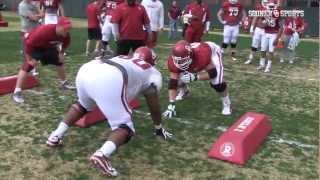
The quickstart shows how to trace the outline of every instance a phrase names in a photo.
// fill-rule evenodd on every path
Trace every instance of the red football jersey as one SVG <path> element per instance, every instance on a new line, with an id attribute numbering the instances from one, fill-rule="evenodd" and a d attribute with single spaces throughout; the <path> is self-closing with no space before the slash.
<path id="1" fill-rule="evenodd" d="M 243 6 L 239 3 L 233 4 L 229 2 L 224 2 L 222 7 L 223 11 L 223 20 L 227 22 L 225 23 L 228 25 L 235 25 L 240 23 L 242 14 L 243 8 Z"/>
<path id="2" fill-rule="evenodd" d="M 272 12 L 272 16 L 264 17 L 264 21 L 266 22 L 265 28 L 265 32 L 268 33 L 274 34 L 279 32 L 280 28 L 280 10 L 278 9 L 279 10 L 275 10 Z"/>
<path id="3" fill-rule="evenodd" d="M 189 4 L 188 4 L 185 9 L 184 14 L 191 14 L 192 16 L 190 23 L 190 26 L 196 28 L 194 29 L 202 28 L 207 20 L 208 22 L 210 18 L 210 11 L 208 10 L 208 6 L 205 4 L 203 4 L 199 5 L 198 3 L 194 2 Z"/>
<path id="4" fill-rule="evenodd" d="M 144 24 L 145 25 L 149 25 L 150 23 L 148 16 L 145 9 L 142 5 L 129 6 L 127 3 L 122 3 L 115 9 L 112 15 L 111 22 L 112 23 L 120 24 L 119 25 L 120 40 L 126 39 L 127 40 L 144 40 L 145 38 L 145 33 L 143 29 Z"/>
<path id="5" fill-rule="evenodd" d="M 263 22 L 264 18 L 260 17 L 258 17 L 256 21 L 256 22 L 255 26 L 261 28 L 263 28 L 264 30 L 265 24 L 263 24 Z M 268 10 L 265 8 L 267 7 L 264 7 L 261 3 L 257 3 L 255 7 L 255 10 L 262 11 Z"/>
<path id="6" fill-rule="evenodd" d="M 123 0 L 106 0 L 105 5 L 105 15 L 111 16 L 113 12 L 119 4 L 123 3 L 125 1 Z"/>
<path id="7" fill-rule="evenodd" d="M 41 6 L 45 8 L 46 9 L 51 8 L 49 9 L 54 9 L 58 10 L 59 6 L 59 5 L 61 2 L 61 0 L 40 0 L 40 2 Z"/>
<path id="8" fill-rule="evenodd" d="M 192 62 L 187 71 L 192 73 L 199 72 L 205 69 L 211 62 L 211 58 L 212 52 L 210 46 L 207 44 L 202 42 L 200 43 L 195 43 L 200 45 L 193 47 L 193 44 L 191 44 L 192 52 Z M 184 72 L 184 71 L 180 69 L 174 64 L 172 56 L 169 56 L 167 63 L 169 71 L 173 73 L 180 73 Z"/>
<path id="9" fill-rule="evenodd" d="M 304 22 L 303 18 L 299 17 L 295 18 L 291 17 L 288 17 L 285 22 L 284 27 L 284 33 L 287 35 L 291 35 L 295 32 L 293 31 L 299 31 L 297 32 L 302 33 L 304 30 Z"/>
<path id="10" fill-rule="evenodd" d="M 70 34 L 69 34 L 65 37 L 61 37 L 56 34 L 56 25 L 50 24 L 48 25 L 42 25 L 33 30 L 28 36 L 25 41 L 25 49 L 27 54 L 31 54 L 35 49 L 45 49 L 59 44 L 62 43 L 62 48 L 65 49 L 69 46 L 70 42 Z"/>
<path id="11" fill-rule="evenodd" d="M 99 20 L 98 16 L 99 16 L 98 4 L 95 2 L 88 4 L 86 11 L 88 23 L 88 28 L 98 28 L 99 26 Z"/>

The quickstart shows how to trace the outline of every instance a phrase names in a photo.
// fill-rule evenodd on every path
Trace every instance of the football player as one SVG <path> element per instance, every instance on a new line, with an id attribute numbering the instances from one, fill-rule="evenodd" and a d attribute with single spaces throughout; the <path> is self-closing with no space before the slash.
<path id="1" fill-rule="evenodd" d="M 44 24 L 57 24 L 59 15 L 61 16 L 65 16 L 64 9 L 61 0 L 41 0 L 40 2 L 40 6 L 43 11 L 45 15 L 44 22 Z"/>
<path id="2" fill-rule="evenodd" d="M 190 43 L 197 42 L 201 42 L 201 39 L 204 33 L 208 33 L 210 29 L 210 12 L 207 5 L 200 0 L 193 0 L 193 2 L 187 5 L 183 13 L 184 24 L 187 24 L 184 34 L 184 39 Z"/>
<path id="3" fill-rule="evenodd" d="M 295 16 L 293 17 L 288 17 L 285 21 L 283 28 L 282 39 L 284 43 L 284 47 L 280 50 L 280 63 L 283 63 L 285 58 L 287 57 L 289 59 L 289 63 L 292 64 L 294 63 L 295 57 L 295 49 L 298 45 L 299 41 L 299 37 L 302 36 L 303 33 L 305 29 L 305 25 L 304 20 L 302 17 Z"/>
<path id="4" fill-rule="evenodd" d="M 64 119 L 50 135 L 46 143 L 49 146 L 55 147 L 62 143 L 62 139 L 71 125 L 72 125 L 89 111 L 92 111 L 96 105 L 108 119 L 107 121 L 110 126 L 112 131 L 107 140 L 90 158 L 91 163 L 106 176 L 117 176 L 118 172 L 112 166 L 110 162 L 110 155 L 120 146 L 127 143 L 134 134 L 135 130 L 132 118 L 132 111 L 127 103 L 135 99 L 139 94 L 143 94 L 145 98 L 150 111 L 154 126 L 154 131 L 155 135 L 159 136 L 166 140 L 172 136 L 169 132 L 165 130 L 161 124 L 161 116 L 158 93 L 162 85 L 162 77 L 160 72 L 155 68 L 156 56 L 151 50 L 146 47 L 140 47 L 134 52 L 133 56 L 120 56 L 109 59 L 94 60 L 83 65 L 78 72 L 76 79 L 76 83 L 78 96 L 78 102 L 72 105 Z"/>
<path id="5" fill-rule="evenodd" d="M 103 9 L 105 10 L 104 15 L 104 22 L 102 28 L 102 50 L 109 54 L 113 54 L 113 52 L 110 47 L 109 43 L 111 35 L 113 35 L 115 42 L 116 40 L 116 36 L 114 31 L 112 28 L 112 26 L 111 19 L 113 11 L 117 8 L 118 5 L 124 2 L 124 0 L 106 0 L 105 2 L 105 6 Z"/>
<path id="6" fill-rule="evenodd" d="M 229 43 L 231 47 L 231 56 L 232 60 L 237 60 L 235 56 L 236 50 L 237 40 L 239 32 L 239 27 L 246 17 L 246 13 L 244 8 L 243 7 L 238 1 L 239 0 L 229 0 L 225 2 L 224 2 L 222 6 L 218 12 L 217 16 L 220 23 L 224 25 L 223 36 L 223 40 L 222 47 L 224 50 L 228 47 Z"/>
<path id="7" fill-rule="evenodd" d="M 271 14 L 267 16 L 265 16 L 262 22 L 265 26 L 265 34 L 262 38 L 261 51 L 261 55 L 260 64 L 257 69 L 260 70 L 264 70 L 265 73 L 271 72 L 271 68 L 273 59 L 275 46 L 276 46 L 281 34 L 281 28 L 280 23 L 281 19 L 280 14 L 280 10 L 278 6 L 278 3 L 272 0 L 268 0 L 270 1 L 267 4 L 267 10 L 271 12 Z M 267 64 L 265 67 L 265 63 L 267 56 L 267 51 L 268 53 L 268 59 Z"/>
<path id="8" fill-rule="evenodd" d="M 191 44 L 183 40 L 176 43 L 172 51 L 172 55 L 170 55 L 167 62 L 170 73 L 170 78 L 168 87 L 169 91 L 169 104 L 166 111 L 162 114 L 166 117 L 170 118 L 176 115 L 175 107 L 175 103 L 177 94 L 177 90 L 179 87 L 179 81 L 185 84 L 190 83 L 194 81 L 199 81 L 210 80 L 210 84 L 213 89 L 217 92 L 221 94 L 223 107 L 222 112 L 223 115 L 231 115 L 231 110 L 230 106 L 231 104 L 230 99 L 228 93 L 227 84 L 224 79 L 224 73 L 222 49 L 219 46 L 212 42 L 191 43 Z"/>
<path id="9" fill-rule="evenodd" d="M 252 36 L 251 52 L 248 59 L 246 60 L 244 64 L 250 64 L 253 60 L 253 59 L 256 54 L 258 50 L 261 46 L 262 38 L 265 34 L 264 23 L 262 23 L 263 19 L 262 17 L 256 17 L 258 16 L 254 17 L 253 16 L 252 22 L 250 28 L 250 33 Z M 258 3 L 255 8 L 255 10 L 259 11 L 263 11 L 266 10 L 266 6 L 268 2 L 268 0 L 261 0 L 261 3 Z"/>

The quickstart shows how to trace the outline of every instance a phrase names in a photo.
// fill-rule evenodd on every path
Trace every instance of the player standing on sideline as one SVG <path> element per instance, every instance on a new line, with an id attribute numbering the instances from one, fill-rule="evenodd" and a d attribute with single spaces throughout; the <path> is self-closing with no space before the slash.
<path id="1" fill-rule="evenodd" d="M 159 0 L 142 0 L 141 5 L 144 6 L 145 9 L 148 15 L 150 21 L 151 37 L 148 37 L 149 32 L 146 32 L 146 45 L 150 48 L 155 48 L 157 44 L 158 34 L 158 33 L 162 31 L 164 26 L 164 10 L 163 3 Z M 147 40 L 150 39 L 150 41 Z"/>
<path id="2" fill-rule="evenodd" d="M 250 29 L 250 34 L 252 35 L 252 39 L 251 52 L 247 60 L 244 64 L 250 64 L 253 60 L 259 48 L 261 48 L 262 37 L 265 35 L 264 23 L 262 23 L 263 19 L 262 17 L 253 17 Z M 260 11 L 266 10 L 266 8 L 265 8 L 268 2 L 268 0 L 261 0 L 261 3 L 258 3 L 255 8 L 255 10 Z"/>
<path id="3" fill-rule="evenodd" d="M 167 62 L 170 73 L 170 78 L 168 86 L 169 92 L 168 91 L 169 100 L 169 104 L 166 111 L 163 114 L 164 117 L 170 118 L 176 115 L 175 107 L 175 103 L 177 94 L 177 90 L 179 87 L 179 81 L 186 84 L 199 80 L 204 81 L 210 80 L 210 84 L 213 89 L 221 95 L 223 107 L 222 112 L 223 115 L 231 115 L 231 103 L 228 92 L 227 84 L 224 79 L 223 55 L 222 50 L 219 46 L 212 42 L 191 43 L 191 44 L 186 41 L 182 40 L 177 42 L 174 47 L 172 51 L 172 55 L 170 55 Z"/>
<path id="4" fill-rule="evenodd" d="M 217 16 L 220 23 L 224 25 L 223 36 L 223 41 L 222 46 L 223 50 L 227 50 L 226 49 L 230 43 L 231 49 L 231 56 L 232 60 L 237 60 L 236 55 L 235 57 L 236 50 L 237 40 L 239 33 L 239 27 L 246 17 L 246 13 L 245 10 L 241 4 L 238 0 L 229 0 L 225 2 L 224 2 L 222 6 L 218 12 Z"/>
<path id="5" fill-rule="evenodd" d="M 111 20 L 113 12 L 117 7 L 120 4 L 124 2 L 124 0 L 107 0 L 105 1 L 104 10 L 104 17 L 105 15 L 104 22 L 102 28 L 102 48 L 104 52 L 104 53 L 113 54 L 113 52 L 110 47 L 109 42 L 112 34 L 116 42 L 116 36 L 114 30 L 112 29 L 112 25 Z"/>
<path id="6" fill-rule="evenodd" d="M 150 111 L 154 126 L 154 131 L 155 135 L 159 136 L 166 140 L 173 136 L 163 128 L 161 124 L 161 114 L 158 94 L 162 85 L 162 78 L 161 74 L 154 66 L 156 62 L 156 56 L 151 50 L 146 47 L 139 47 L 134 53 L 132 57 L 124 56 L 115 57 L 111 59 L 93 60 L 83 65 L 78 72 L 76 79 L 76 83 L 78 96 L 78 102 L 72 105 L 63 120 L 58 126 L 50 135 L 46 143 L 50 146 L 57 146 L 62 143 L 62 139 L 69 128 L 80 118 L 97 106 L 108 119 L 107 121 L 110 126 L 112 131 L 107 140 L 90 158 L 91 163 L 106 176 L 117 176 L 118 172 L 112 166 L 110 160 L 111 155 L 115 150 L 129 141 L 135 132 L 134 125 L 132 119 L 132 111 L 127 103 L 134 99 L 140 94 L 144 95 L 146 101 Z"/>
<path id="7" fill-rule="evenodd" d="M 177 1 L 175 0 L 172 1 L 172 6 L 170 7 L 168 11 L 169 25 L 170 29 L 168 34 L 168 38 L 171 39 L 176 39 L 177 37 L 178 22 L 180 18 L 181 14 L 181 11 L 177 4 Z"/>
<path id="8" fill-rule="evenodd" d="M 98 7 L 98 3 L 97 0 L 92 0 L 92 2 L 88 4 L 86 11 L 87 16 L 88 28 L 88 39 L 86 45 L 86 55 L 88 56 L 90 53 L 90 46 L 91 40 L 96 40 L 95 53 L 98 53 L 100 48 L 101 43 L 101 39 L 102 35 L 101 36 L 100 19 L 100 15 Z"/>
<path id="9" fill-rule="evenodd" d="M 258 70 L 264 70 L 265 73 L 271 72 L 272 61 L 273 61 L 274 56 L 274 52 L 275 46 L 276 46 L 281 34 L 282 29 L 281 31 L 280 21 L 281 19 L 280 14 L 280 10 L 278 7 L 278 3 L 274 2 L 273 0 L 269 0 L 268 4 L 267 5 L 267 10 L 271 11 L 273 13 L 269 16 L 265 16 L 263 22 L 265 25 L 265 34 L 262 39 L 261 50 L 261 55 L 260 64 L 257 69 Z M 268 53 L 268 59 L 267 64 L 265 67 L 265 63 L 267 56 L 267 51 Z"/>
<path id="10" fill-rule="evenodd" d="M 204 33 L 208 33 L 210 29 L 210 12 L 207 5 L 200 0 L 192 0 L 194 1 L 187 5 L 183 13 L 183 15 L 184 23 L 187 24 L 184 35 L 184 39 L 190 43 L 197 42 L 201 42 L 201 39 Z"/>
<path id="11" fill-rule="evenodd" d="M 136 2 L 136 0 L 127 0 L 127 2 L 119 5 L 114 11 L 112 15 L 111 22 L 113 25 L 113 29 L 114 29 L 117 41 L 117 50 L 116 55 L 128 55 L 131 49 L 134 52 L 137 48 L 145 45 L 145 31 L 142 29 L 145 28 L 149 34 L 148 33 L 148 37 L 152 37 L 151 36 L 150 22 L 148 16 L 144 7 Z"/>
<path id="12" fill-rule="evenodd" d="M 63 53 L 65 49 L 69 46 L 70 42 L 70 36 L 69 32 L 71 28 L 71 21 L 65 17 L 61 17 L 58 21 L 58 25 L 42 25 L 33 30 L 26 38 L 25 43 L 25 60 L 23 65 L 21 69 L 18 74 L 18 77 L 15 89 L 13 95 L 13 100 L 18 103 L 23 103 L 24 99 L 22 95 L 22 86 L 24 82 L 28 72 L 30 72 L 33 68 L 37 66 L 39 60 L 43 65 L 53 64 L 57 66 L 57 73 L 60 80 L 61 88 L 73 90 L 76 87 L 71 86 L 66 79 L 65 71 L 64 66 L 64 57 Z M 57 43 L 62 43 L 62 51 L 58 51 L 57 47 Z"/>
<path id="13" fill-rule="evenodd" d="M 43 11 L 44 15 L 45 13 L 44 24 L 57 24 L 59 15 L 61 16 L 65 16 L 65 14 L 63 6 L 61 0 L 40 0 L 40 6 Z"/>
<path id="14" fill-rule="evenodd" d="M 22 48 L 23 55 L 24 53 L 25 34 L 30 32 L 40 25 L 38 21 L 44 17 L 44 14 L 40 11 L 39 7 L 33 4 L 32 0 L 24 0 L 20 2 L 18 8 L 18 12 L 20 16 L 21 22 L 21 31 L 20 33 Z M 32 71 L 33 76 L 34 75 L 38 75 L 38 74 L 34 68 Z"/>
<path id="15" fill-rule="evenodd" d="M 302 17 L 298 17 L 296 16 L 294 17 L 290 17 L 286 18 L 283 29 L 282 37 L 283 43 L 284 41 L 284 46 L 280 51 L 280 63 L 283 63 L 285 58 L 287 57 L 289 59 L 289 63 L 292 64 L 294 63 L 295 57 L 295 49 L 298 45 L 299 41 L 299 37 L 301 37 L 305 29 L 304 21 Z"/>

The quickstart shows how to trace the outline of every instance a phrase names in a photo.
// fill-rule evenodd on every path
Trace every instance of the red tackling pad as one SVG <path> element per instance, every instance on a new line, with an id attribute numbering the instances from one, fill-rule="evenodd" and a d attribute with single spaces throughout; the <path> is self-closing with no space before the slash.
<path id="1" fill-rule="evenodd" d="M 102 113 L 98 107 L 97 106 L 94 110 L 88 113 L 80 119 L 75 123 L 75 126 L 82 128 L 87 128 L 99 122 L 101 122 L 107 119 Z M 131 104 L 129 104 L 132 109 L 138 108 L 140 105 L 140 104 L 139 100 L 135 99 L 134 100 L 129 103 Z"/>
<path id="2" fill-rule="evenodd" d="M 227 161 L 236 164 L 240 165 L 244 165 L 247 161 L 256 151 L 258 147 L 262 144 L 266 137 L 271 133 L 272 127 L 268 116 L 252 112 L 248 112 L 245 114 L 225 132 L 220 136 L 212 146 L 211 150 L 209 151 L 208 156 L 211 158 Z"/>
<path id="3" fill-rule="evenodd" d="M 0 27 L 8 27 L 8 22 L 4 21 L 4 19 L 3 19 L 0 11 Z"/>
<path id="4" fill-rule="evenodd" d="M 17 75 L 13 75 L 15 76 L 1 77 L 0 78 L 0 95 L 8 94 L 13 92 L 15 88 L 17 79 Z M 29 75 L 27 75 L 26 79 L 22 87 L 22 89 L 29 89 L 38 86 L 39 84 L 38 80 L 33 76 Z"/>

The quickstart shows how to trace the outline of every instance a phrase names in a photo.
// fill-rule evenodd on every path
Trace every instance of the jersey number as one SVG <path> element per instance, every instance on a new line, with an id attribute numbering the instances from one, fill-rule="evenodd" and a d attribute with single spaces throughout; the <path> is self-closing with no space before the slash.
<path id="1" fill-rule="evenodd" d="M 276 22 L 275 19 L 271 18 L 266 18 L 266 22 L 269 27 L 275 27 L 276 26 Z"/>
<path id="2" fill-rule="evenodd" d="M 229 16 L 238 16 L 239 12 L 239 9 L 236 7 L 230 7 L 229 10 Z"/>
<path id="3" fill-rule="evenodd" d="M 136 59 L 132 60 L 132 62 L 144 70 L 145 70 L 152 67 L 151 65 L 147 63 L 143 60 L 139 59 Z"/>

